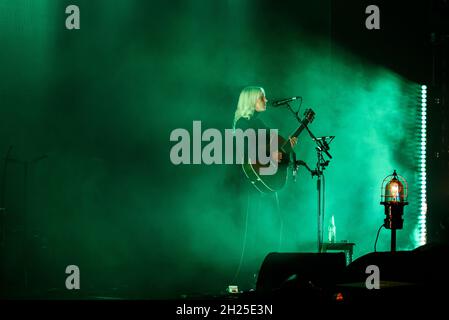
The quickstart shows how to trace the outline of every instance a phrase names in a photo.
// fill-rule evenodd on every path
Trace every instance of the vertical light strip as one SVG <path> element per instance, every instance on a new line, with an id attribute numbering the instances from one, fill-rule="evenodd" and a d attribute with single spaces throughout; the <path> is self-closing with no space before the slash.
<path id="1" fill-rule="evenodd" d="M 420 165 L 420 176 L 419 180 L 420 184 L 420 213 L 418 222 L 419 224 L 419 245 L 425 245 L 427 240 L 426 220 L 427 210 L 427 195 L 426 191 L 427 187 L 426 166 L 426 159 L 427 137 L 427 86 L 422 84 L 421 89 L 421 132 L 421 140 L 419 153 Z"/>

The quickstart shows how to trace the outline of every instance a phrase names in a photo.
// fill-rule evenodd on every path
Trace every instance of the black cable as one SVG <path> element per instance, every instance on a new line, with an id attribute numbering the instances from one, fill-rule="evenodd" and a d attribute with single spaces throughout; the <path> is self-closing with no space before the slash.
<path id="1" fill-rule="evenodd" d="M 284 223 L 280 208 L 279 200 L 277 191 L 276 193 L 275 191 L 275 197 L 277 208 L 277 212 L 280 222 L 279 240 L 278 245 L 278 252 L 280 252 L 282 247 L 282 243 L 283 231 Z"/>
<path id="2" fill-rule="evenodd" d="M 379 235 L 382 228 L 383 226 L 384 228 L 384 224 L 382 224 L 377 233 L 377 234 L 374 246 L 374 252 L 376 252 L 376 248 Z"/>
<path id="3" fill-rule="evenodd" d="M 231 282 L 231 285 L 235 285 L 235 281 L 236 281 L 240 273 L 241 268 L 243 264 L 244 257 L 247 244 L 248 225 L 249 213 L 250 202 L 251 198 L 249 192 L 247 194 L 247 202 L 245 218 L 245 227 L 242 248 L 239 263 L 233 278 Z"/>

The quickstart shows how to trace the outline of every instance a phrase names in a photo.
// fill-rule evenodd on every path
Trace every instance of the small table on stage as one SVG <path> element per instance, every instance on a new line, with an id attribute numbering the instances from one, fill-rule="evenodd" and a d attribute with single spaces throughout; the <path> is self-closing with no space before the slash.
<path id="1" fill-rule="evenodd" d="M 345 253 L 347 266 L 348 265 L 352 262 L 353 254 L 353 248 L 355 244 L 356 243 L 342 242 L 334 242 L 332 243 L 326 242 L 321 244 L 321 252 L 326 253 L 324 252 L 331 251 L 342 251 Z"/>

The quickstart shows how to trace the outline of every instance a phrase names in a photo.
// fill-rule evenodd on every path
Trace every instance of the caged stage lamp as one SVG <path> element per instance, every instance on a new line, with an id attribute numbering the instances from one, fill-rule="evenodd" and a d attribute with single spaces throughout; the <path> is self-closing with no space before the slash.
<path id="1" fill-rule="evenodd" d="M 403 229 L 403 218 L 404 206 L 408 204 L 407 200 L 408 190 L 406 179 L 396 173 L 395 169 L 393 174 L 388 176 L 383 180 L 381 190 L 381 203 L 385 208 L 385 213 L 386 217 L 384 221 L 384 227 L 391 230 L 391 251 L 396 251 L 396 229 Z"/>

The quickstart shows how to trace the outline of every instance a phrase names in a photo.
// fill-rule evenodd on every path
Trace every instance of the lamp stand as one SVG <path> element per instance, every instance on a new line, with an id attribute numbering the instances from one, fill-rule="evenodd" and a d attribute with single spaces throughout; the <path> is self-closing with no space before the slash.
<path id="1" fill-rule="evenodd" d="M 396 229 L 392 229 L 391 232 L 391 252 L 395 252 L 396 250 Z"/>

